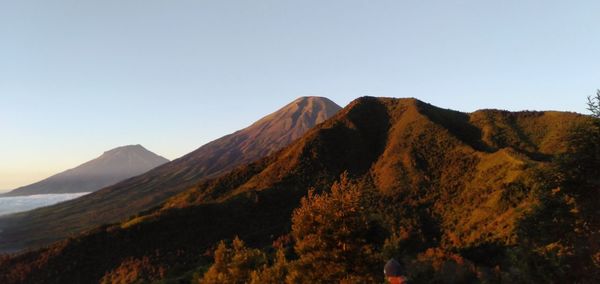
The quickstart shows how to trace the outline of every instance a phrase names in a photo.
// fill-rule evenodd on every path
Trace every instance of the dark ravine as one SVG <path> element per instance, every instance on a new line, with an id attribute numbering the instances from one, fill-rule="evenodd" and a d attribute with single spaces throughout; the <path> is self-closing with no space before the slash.
<path id="1" fill-rule="evenodd" d="M 41 194 L 76 193 L 83 192 L 92 192 L 148 171 L 170 161 L 149 151 L 140 145 L 129 145 L 115 148 L 105 152 L 99 157 L 76 167 L 57 174 L 36 183 L 18 188 L 2 195 L 3 196 L 19 196 Z"/>
<path id="2" fill-rule="evenodd" d="M 140 175 L 74 200 L 48 207 L 0 218 L 0 251 L 11 251 L 45 245 L 102 224 L 117 222 L 140 212 L 161 204 L 169 198 L 203 179 L 224 173 L 239 165 L 251 162 L 271 154 L 299 138 L 312 127 L 326 120 L 340 110 L 341 108 L 329 99 L 320 97 L 301 97 L 273 113 L 263 118 L 246 128 L 211 142 L 180 158 Z"/>
<path id="3" fill-rule="evenodd" d="M 330 119 L 310 130 L 287 147 L 253 163 L 244 165 L 213 179 L 196 182 L 156 208 L 124 222 L 106 225 L 43 249 L 4 259 L 0 264 L 0 280 L 9 283 L 94 283 L 109 275 L 118 276 L 126 270 L 125 282 L 158 280 L 194 268 L 206 250 L 212 247 L 220 240 L 238 236 L 256 247 L 269 246 L 277 237 L 290 232 L 290 215 L 310 189 L 327 190 L 344 172 L 353 180 L 374 188 L 388 202 L 389 210 L 407 208 L 405 216 L 384 216 L 390 219 L 417 218 L 415 233 L 421 245 L 444 246 L 454 251 L 467 251 L 474 261 L 478 261 L 477 248 L 492 245 L 506 249 L 518 246 L 521 221 L 531 215 L 542 201 L 533 188 L 540 186 L 534 177 L 550 165 L 550 161 L 572 150 L 571 137 L 572 129 L 593 124 L 591 118 L 573 113 L 555 112 L 512 112 L 489 110 L 465 113 L 441 109 L 414 99 L 365 98 L 356 100 Z M 494 262 L 485 258 L 481 263 Z"/>

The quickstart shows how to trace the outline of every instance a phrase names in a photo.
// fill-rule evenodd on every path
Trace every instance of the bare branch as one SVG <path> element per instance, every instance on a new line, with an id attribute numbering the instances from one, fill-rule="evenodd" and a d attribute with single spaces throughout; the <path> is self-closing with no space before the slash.
<path id="1" fill-rule="evenodd" d="M 587 101 L 587 106 L 588 104 L 587 110 L 589 110 L 592 114 L 592 116 L 599 118 L 600 118 L 600 89 L 596 91 L 596 97 L 588 96 Z"/>

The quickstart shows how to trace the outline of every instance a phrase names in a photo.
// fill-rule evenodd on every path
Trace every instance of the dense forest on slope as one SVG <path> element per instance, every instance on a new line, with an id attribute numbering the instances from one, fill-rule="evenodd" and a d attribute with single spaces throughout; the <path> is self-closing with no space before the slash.
<path id="1" fill-rule="evenodd" d="M 0 283 L 88 283 L 97 282 L 130 283 L 138 281 L 189 281 L 207 283 L 322 283 L 339 282 L 354 283 L 383 282 L 382 266 L 392 256 L 406 265 L 409 277 L 416 283 L 497 282 L 546 283 L 550 282 L 593 283 L 600 281 L 600 220 L 597 197 L 600 192 L 600 122 L 590 117 L 571 113 L 551 112 L 515 112 L 484 110 L 468 114 L 438 108 L 414 99 L 365 98 L 357 100 L 289 146 L 268 157 L 211 180 L 200 182 L 165 202 L 162 207 L 116 224 L 106 225 L 43 249 L 3 258 L 0 262 Z"/>

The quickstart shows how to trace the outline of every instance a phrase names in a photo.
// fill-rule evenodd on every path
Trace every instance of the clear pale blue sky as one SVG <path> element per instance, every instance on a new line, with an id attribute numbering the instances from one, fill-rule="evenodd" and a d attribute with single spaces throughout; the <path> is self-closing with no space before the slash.
<path id="1" fill-rule="evenodd" d="M 600 87 L 600 1 L 488 1 L 484 0 L 462 1 L 323 1 L 245 0 L 241 1 L 113 0 L 58 0 L 54 1 L 0 0 L 0 189 L 9 189 L 35 181 L 98 156 L 105 150 L 125 144 L 140 144 L 170 159 L 178 157 L 209 141 L 241 128 L 299 96 L 310 95 L 327 96 L 342 106 L 362 95 L 402 97 L 415 97 L 442 107 L 468 111 L 484 108 L 585 111 L 584 99 Z"/>

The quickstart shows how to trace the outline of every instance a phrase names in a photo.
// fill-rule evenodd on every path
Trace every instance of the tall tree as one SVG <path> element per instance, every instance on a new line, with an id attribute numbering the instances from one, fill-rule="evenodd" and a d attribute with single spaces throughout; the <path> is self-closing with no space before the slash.
<path id="1" fill-rule="evenodd" d="M 367 190 L 360 185 L 352 183 L 345 173 L 339 182 L 334 184 L 329 193 L 315 194 L 313 190 L 303 199 L 299 208 L 295 210 L 292 219 L 292 235 L 296 238 L 295 250 L 299 257 L 287 280 L 292 283 L 332 283 L 336 282 L 353 283 L 360 283 L 377 282 L 380 271 L 381 260 L 379 259 L 373 242 L 369 240 L 373 225 L 370 221 Z"/>
<path id="2" fill-rule="evenodd" d="M 199 282 L 203 284 L 222 283 L 242 284 L 250 282 L 253 271 L 263 266 L 267 263 L 266 255 L 261 251 L 257 249 L 248 248 L 243 241 L 236 237 L 233 241 L 231 247 L 221 240 L 215 252 L 214 258 L 215 262 L 204 275 Z"/>

